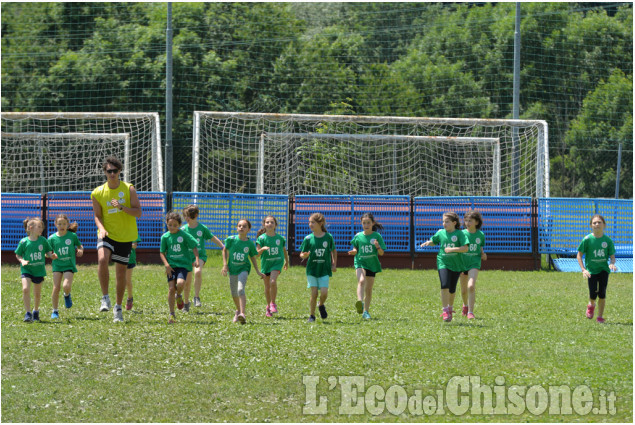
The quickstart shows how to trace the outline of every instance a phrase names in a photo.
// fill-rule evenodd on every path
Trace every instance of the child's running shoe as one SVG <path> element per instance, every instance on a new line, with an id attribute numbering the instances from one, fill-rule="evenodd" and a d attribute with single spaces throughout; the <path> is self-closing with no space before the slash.
<path id="1" fill-rule="evenodd" d="M 194 306 L 197 307 L 201 307 L 201 305 L 202 305 L 199 297 L 194 297 Z"/>
<path id="2" fill-rule="evenodd" d="M 233 321 L 234 323 L 238 322 L 239 311 L 237 310 L 235 313 L 235 315 Z"/>
<path id="3" fill-rule="evenodd" d="M 266 312 L 265 316 L 268 317 L 273 317 L 272 314 L 269 304 L 266 308 Z"/>
<path id="4" fill-rule="evenodd" d="M 189 312 L 190 311 L 190 307 L 191 303 L 184 303 L 183 309 L 185 312 Z"/>
<path id="5" fill-rule="evenodd" d="M 311 323 L 316 321 L 316 320 L 315 316 L 311 315 L 310 316 L 307 321 L 307 322 Z"/>
<path id="6" fill-rule="evenodd" d="M 475 319 L 475 315 L 474 314 L 470 312 L 470 313 L 467 314 L 467 319 L 472 320 L 470 319 Z"/>
<path id="7" fill-rule="evenodd" d="M 326 305 L 321 305 L 318 307 L 321 319 L 326 319 L 328 316 L 325 306 Z"/>
<path id="8" fill-rule="evenodd" d="M 183 298 L 181 294 L 179 294 L 176 296 L 176 300 L 177 308 L 180 310 L 182 310 L 184 306 Z"/>
<path id="9" fill-rule="evenodd" d="M 362 315 L 362 318 L 367 320 L 371 319 L 371 317 L 368 311 L 364 311 Z"/>
<path id="10" fill-rule="evenodd" d="M 175 314 L 173 313 L 172 313 L 169 315 L 168 324 L 172 324 L 176 322 Z"/>
<path id="11" fill-rule="evenodd" d="M 237 317 L 239 323 L 244 324 L 246 323 L 246 319 L 244 313 L 243 315 L 242 313 L 238 315 L 238 319 Z"/>
<path id="12" fill-rule="evenodd" d="M 452 312 L 450 308 L 444 308 L 442 314 L 443 321 L 448 322 L 450 322 L 452 319 Z"/>
<path id="13" fill-rule="evenodd" d="M 605 323 L 605 321 L 603 317 L 599 316 L 598 315 L 597 319 L 596 319 L 598 323 Z"/>
<path id="14" fill-rule="evenodd" d="M 65 308 L 67 308 L 67 309 L 72 307 L 73 303 L 72 304 L 71 294 L 69 293 L 68 295 L 64 295 Z"/>
<path id="15" fill-rule="evenodd" d="M 126 305 L 126 310 L 131 310 L 133 306 L 133 298 L 131 297 L 129 298 L 127 298 Z"/>
<path id="16" fill-rule="evenodd" d="M 588 303 L 586 312 L 586 316 L 588 319 L 592 319 L 594 315 L 594 312 L 595 306 Z"/>
<path id="17" fill-rule="evenodd" d="M 33 320 L 32 313 L 30 312 L 26 312 L 23 321 L 26 322 L 32 322 Z"/>
<path id="18" fill-rule="evenodd" d="M 355 307 L 358 314 L 362 314 L 363 312 L 363 302 L 360 300 L 359 300 L 355 303 Z"/>
<path id="19" fill-rule="evenodd" d="M 51 315 L 51 319 L 58 319 L 60 318 L 59 314 L 57 310 L 54 310 Z"/>
<path id="20" fill-rule="evenodd" d="M 32 314 L 33 318 L 33 321 L 40 321 L 39 315 L 39 311 L 37 310 L 33 310 Z"/>
<path id="21" fill-rule="evenodd" d="M 272 314 L 278 313 L 278 311 L 276 303 L 272 302 L 270 304 L 270 310 Z"/>
<path id="22" fill-rule="evenodd" d="M 465 306 L 465 304 L 462 308 L 462 314 L 463 316 L 467 316 L 468 314 L 468 308 L 469 310 L 468 306 Z"/>

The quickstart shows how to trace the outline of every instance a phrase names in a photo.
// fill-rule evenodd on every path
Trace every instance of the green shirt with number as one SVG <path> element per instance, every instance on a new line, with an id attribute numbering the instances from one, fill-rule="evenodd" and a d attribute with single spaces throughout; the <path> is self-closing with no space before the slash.
<path id="1" fill-rule="evenodd" d="M 590 274 L 597 274 L 602 271 L 606 271 L 610 273 L 610 269 L 608 265 L 608 261 L 609 257 L 615 254 L 615 249 L 613 241 L 608 236 L 604 235 L 598 239 L 591 233 L 584 238 L 578 247 L 578 251 L 584 254 L 585 258 L 585 266 Z"/>
<path id="2" fill-rule="evenodd" d="M 187 232 L 197 241 L 199 254 L 199 259 L 207 262 L 207 254 L 205 246 L 205 241 L 210 240 L 214 238 L 214 236 L 208 228 L 204 224 L 199 223 L 196 227 L 192 228 L 187 224 L 181 227 L 181 229 Z M 194 259 L 194 256 L 192 250 L 190 250 L 191 257 Z"/>
<path id="3" fill-rule="evenodd" d="M 431 239 L 434 245 L 439 245 L 439 251 L 437 257 L 437 266 L 439 270 L 446 268 L 455 272 L 463 272 L 465 269 L 462 253 L 445 253 L 445 247 L 462 247 L 468 243 L 464 233 L 459 229 L 449 233 L 444 229 L 440 229 Z"/>
<path id="4" fill-rule="evenodd" d="M 472 269 L 481 269 L 481 259 L 482 249 L 485 243 L 485 236 L 483 232 L 477 229 L 474 233 L 470 233 L 468 229 L 464 229 L 463 232 L 467 240 L 469 249 L 463 256 L 465 271 L 468 271 Z"/>
<path id="5" fill-rule="evenodd" d="M 285 238 L 278 234 L 269 237 L 266 233 L 264 233 L 258 237 L 256 243 L 261 247 L 269 247 L 269 250 L 262 251 L 261 256 L 261 273 L 269 273 L 273 270 L 281 271 L 284 265 L 284 252 L 286 243 Z"/>
<path id="6" fill-rule="evenodd" d="M 230 275 L 237 275 L 244 271 L 248 273 L 251 271 L 251 265 L 250 258 L 258 255 L 255 243 L 249 239 L 244 241 L 237 235 L 228 237 L 225 241 L 225 247 L 228 252 L 228 270 Z"/>
<path id="7" fill-rule="evenodd" d="M 190 254 L 190 249 L 197 247 L 197 241 L 188 233 L 180 229 L 175 233 L 170 233 L 169 231 L 162 235 L 160 246 L 160 252 L 164 254 L 169 264 L 172 268 L 183 268 L 189 271 L 192 271 L 192 264 L 193 260 Z"/>
<path id="8" fill-rule="evenodd" d="M 334 240 L 331 234 L 326 232 L 322 237 L 318 238 L 313 234 L 307 235 L 301 245 L 300 252 L 311 252 L 307 260 L 306 274 L 315 277 L 332 276 L 332 268 L 331 253 L 335 248 Z"/>
<path id="9" fill-rule="evenodd" d="M 48 241 L 51 248 L 58 257 L 58 258 L 52 261 L 52 272 L 64 272 L 70 269 L 73 273 L 77 273 L 76 262 L 76 248 L 80 248 L 82 246 L 77 236 L 74 232 L 67 231 L 67 232 L 63 237 L 55 233 L 48 237 Z"/>
<path id="10" fill-rule="evenodd" d="M 382 237 L 378 232 L 373 232 L 369 235 L 365 235 L 363 231 L 356 234 L 351 243 L 357 251 L 357 253 L 354 258 L 354 268 L 362 268 L 377 273 L 382 271 L 380 262 L 379 261 L 377 249 L 374 243 L 376 240 L 379 244 L 381 249 L 385 251 L 386 247 Z"/>
<path id="11" fill-rule="evenodd" d="M 21 266 L 21 274 L 29 274 L 34 277 L 42 277 L 46 276 L 45 259 L 45 254 L 52 251 L 51 247 L 46 238 L 40 235 L 36 241 L 32 241 L 27 237 L 23 238 L 19 243 L 15 251 L 16 254 L 29 262 L 29 264 L 25 266 Z"/>

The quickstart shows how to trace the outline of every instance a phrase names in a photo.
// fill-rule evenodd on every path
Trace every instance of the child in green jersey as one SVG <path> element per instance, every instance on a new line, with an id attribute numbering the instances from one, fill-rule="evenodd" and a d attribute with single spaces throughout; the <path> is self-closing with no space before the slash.
<path id="1" fill-rule="evenodd" d="M 597 323 L 604 323 L 603 315 L 605 306 L 606 291 L 608 283 L 608 279 L 610 271 L 617 271 L 614 244 L 612 240 L 603 233 L 607 223 L 602 215 L 597 214 L 591 217 L 590 224 L 593 232 L 585 237 L 578 247 L 577 259 L 584 277 L 588 279 L 589 295 L 589 303 L 587 306 L 586 315 L 589 320 L 593 318 L 597 298 L 599 298 L 597 303 L 598 307 Z M 610 257 L 610 264 L 606 263 Z M 582 260 L 584 254 L 584 265 Z"/>
<path id="2" fill-rule="evenodd" d="M 464 228 L 463 232 L 468 242 L 468 251 L 463 255 L 465 270 L 460 274 L 461 294 L 463 302 L 462 315 L 470 319 L 474 319 L 475 293 L 475 285 L 481 265 L 481 261 L 487 259 L 487 255 L 483 252 L 483 248 L 485 241 L 485 236 L 481 229 L 483 222 L 482 215 L 477 210 L 469 210 L 464 216 Z"/>
<path id="3" fill-rule="evenodd" d="M 334 240 L 331 234 L 326 231 L 326 221 L 324 216 L 320 213 L 313 213 L 309 219 L 309 224 L 312 234 L 306 236 L 301 244 L 300 253 L 300 258 L 307 259 L 306 273 L 308 283 L 307 287 L 311 289 L 310 302 L 310 316 L 307 322 L 315 322 L 315 311 L 318 294 L 320 292 L 319 312 L 322 319 L 326 319 L 328 315 L 324 304 L 328 296 L 329 279 L 337 269 L 337 253 Z"/>
<path id="4" fill-rule="evenodd" d="M 198 222 L 199 210 L 198 206 L 194 205 L 190 205 L 183 209 L 183 215 L 187 223 L 182 228 L 196 239 L 198 243 L 199 257 L 199 266 L 194 268 L 193 273 L 188 275 L 185 285 L 184 294 L 185 303 L 184 310 L 189 311 L 190 304 L 189 297 L 191 288 L 192 276 L 194 274 L 194 307 L 201 307 L 200 293 L 202 282 L 202 270 L 208 258 L 205 246 L 205 240 L 211 240 L 222 250 L 224 247 L 223 243 L 215 236 L 211 232 L 206 226 Z"/>
<path id="5" fill-rule="evenodd" d="M 261 256 L 261 271 L 264 275 L 263 279 L 266 302 L 265 316 L 270 317 L 279 311 L 276 304 L 277 290 L 277 279 L 283 269 L 287 271 L 289 260 L 287 251 L 285 248 L 286 242 L 285 238 L 275 233 L 278 225 L 277 219 L 272 216 L 267 216 L 263 219 L 261 228 L 257 233 L 256 249 Z"/>
<path id="6" fill-rule="evenodd" d="M 55 225 L 58 230 L 47 239 L 52 250 L 56 253 L 58 258 L 52 262 L 53 278 L 54 285 L 51 298 L 53 311 L 51 315 L 51 319 L 59 319 L 58 307 L 60 290 L 63 286 L 65 307 L 72 308 L 71 289 L 74 275 L 77 271 L 76 264 L 76 257 L 81 257 L 83 254 L 83 247 L 76 234 L 78 227 L 76 222 L 70 223 L 68 217 L 63 214 L 59 214 L 55 220 Z"/>
<path id="7" fill-rule="evenodd" d="M 160 256 L 165 266 L 169 288 L 168 301 L 170 312 L 168 323 L 175 323 L 175 312 L 174 308 L 175 300 L 179 309 L 183 309 L 184 304 L 182 294 L 188 273 L 192 271 L 192 266 L 198 266 L 199 256 L 197 246 L 197 241 L 188 233 L 180 229 L 182 223 L 181 216 L 175 212 L 169 212 L 166 217 L 166 223 L 169 230 L 161 237 L 160 252 Z M 194 252 L 195 260 L 193 264 L 189 251 L 190 249 Z"/>
<path id="8" fill-rule="evenodd" d="M 443 321 L 450 322 L 452 319 L 452 309 L 456 288 L 460 275 L 464 270 L 463 259 L 461 254 L 467 252 L 469 248 L 464 234 L 460 229 L 460 223 L 458 215 L 454 212 L 447 212 L 443 214 L 443 229 L 440 229 L 432 238 L 421 245 L 421 247 L 440 245 L 437 261 L 438 272 L 441 284 L 442 315 Z"/>
<path id="9" fill-rule="evenodd" d="M 251 223 L 245 219 L 241 219 L 237 225 L 237 231 L 238 235 L 228 237 L 225 241 L 225 246 L 223 250 L 223 266 L 221 272 L 223 276 L 229 275 L 229 280 L 232 297 L 236 307 L 235 315 L 233 321 L 243 324 L 246 322 L 245 313 L 246 302 L 245 287 L 251 267 L 250 260 L 253 265 L 256 272 L 262 278 L 265 276 L 260 272 L 257 261 L 258 252 L 254 243 L 248 237 L 248 233 L 251 228 Z"/>
<path id="10" fill-rule="evenodd" d="M 136 259 L 136 250 L 141 240 L 139 236 L 134 242 L 132 242 L 130 255 L 126 271 L 126 290 L 128 295 L 126 303 L 126 310 L 131 310 L 133 307 L 133 291 L 132 278 L 133 270 L 136 266 L 137 262 Z"/>
<path id="11" fill-rule="evenodd" d="M 45 257 L 48 256 L 53 259 L 57 259 L 57 255 L 52 250 L 47 240 L 41 236 L 45 225 L 39 217 L 28 218 L 23 221 L 24 227 L 28 236 L 22 239 L 19 243 L 15 251 L 16 257 L 21 265 L 21 274 L 23 298 L 24 307 L 26 312 L 24 318 L 25 322 L 39 321 L 39 306 L 41 294 L 41 284 L 46 276 Z M 30 304 L 31 300 L 30 293 L 31 282 L 33 283 L 34 307 L 32 313 Z"/>
<path id="12" fill-rule="evenodd" d="M 381 266 L 378 257 L 383 255 L 386 247 L 382 237 L 376 230 L 383 230 L 383 226 L 379 223 L 375 221 L 374 217 L 371 213 L 367 213 L 361 216 L 361 223 L 364 230 L 356 234 L 351 243 L 354 248 L 347 254 L 355 256 L 354 261 L 358 283 L 357 290 L 357 294 L 356 311 L 365 319 L 370 319 L 369 309 L 372 296 L 372 291 L 376 274 L 381 272 Z"/>

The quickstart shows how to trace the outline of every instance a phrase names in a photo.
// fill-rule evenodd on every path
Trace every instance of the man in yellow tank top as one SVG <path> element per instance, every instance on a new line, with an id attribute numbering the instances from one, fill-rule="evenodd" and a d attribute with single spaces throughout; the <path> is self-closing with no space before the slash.
<path id="1" fill-rule="evenodd" d="M 97 251 L 98 257 L 98 272 L 102 294 L 100 311 L 108 311 L 111 305 L 108 293 L 109 281 L 109 263 L 111 259 L 115 263 L 116 281 L 116 303 L 114 311 L 114 322 L 123 322 L 122 303 L 126 285 L 126 271 L 132 244 L 138 237 L 136 218 L 141 217 L 142 211 L 136 191 L 132 185 L 120 180 L 120 175 L 124 165 L 116 157 L 107 157 L 103 164 L 103 169 L 108 181 L 92 191 L 91 197 L 98 233 Z"/>

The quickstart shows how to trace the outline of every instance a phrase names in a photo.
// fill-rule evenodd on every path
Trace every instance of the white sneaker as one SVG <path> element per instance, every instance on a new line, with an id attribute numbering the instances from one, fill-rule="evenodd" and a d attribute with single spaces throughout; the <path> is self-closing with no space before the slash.
<path id="1" fill-rule="evenodd" d="M 111 307 L 111 303 L 109 297 L 104 297 L 106 296 L 102 297 L 101 302 L 100 312 L 104 312 L 109 311 Z"/>
<path id="2" fill-rule="evenodd" d="M 114 318 L 113 322 L 123 322 L 123 309 L 119 308 L 121 309 L 115 309 L 114 312 Z"/>

